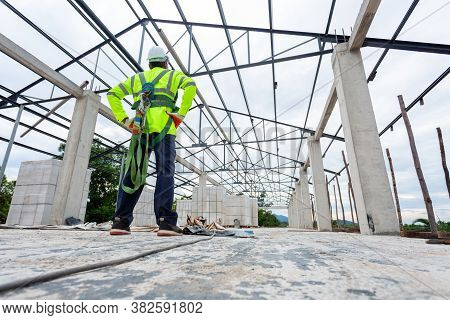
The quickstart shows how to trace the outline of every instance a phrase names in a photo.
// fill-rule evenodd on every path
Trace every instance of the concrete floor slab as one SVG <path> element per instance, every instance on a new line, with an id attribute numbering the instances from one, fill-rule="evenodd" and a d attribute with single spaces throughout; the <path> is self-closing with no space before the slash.
<path id="1" fill-rule="evenodd" d="M 342 233 L 290 232 L 286 229 L 255 229 L 256 239 L 218 238 L 154 255 L 121 265 L 75 275 L 0 295 L 1 299 L 446 299 L 450 298 L 450 250 L 449 246 L 427 245 L 422 239 L 410 239 L 391 236 L 368 236 Z M 157 238 L 154 233 L 138 232 L 122 237 L 110 237 L 107 232 L 75 231 L 0 230 L 0 258 L 2 262 L 0 273 L 0 283 L 49 271 L 126 256 L 174 243 L 191 241 L 193 236 L 170 238 Z"/>

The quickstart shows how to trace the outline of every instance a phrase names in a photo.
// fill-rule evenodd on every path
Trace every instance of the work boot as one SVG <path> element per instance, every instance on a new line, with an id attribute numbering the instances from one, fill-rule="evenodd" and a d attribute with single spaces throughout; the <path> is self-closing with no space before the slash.
<path id="1" fill-rule="evenodd" d="M 157 236 L 179 236 L 183 235 L 182 230 L 178 226 L 170 224 L 167 222 L 162 218 L 161 218 L 159 227 L 159 231 L 157 232 Z"/>
<path id="2" fill-rule="evenodd" d="M 130 227 L 118 217 L 115 217 L 114 220 L 112 227 L 110 231 L 110 235 L 127 235 L 131 233 L 130 231 Z"/>

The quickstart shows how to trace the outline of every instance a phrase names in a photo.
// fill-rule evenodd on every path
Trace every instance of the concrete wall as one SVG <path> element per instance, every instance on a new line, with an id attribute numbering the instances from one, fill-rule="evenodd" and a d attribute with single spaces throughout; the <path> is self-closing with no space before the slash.
<path id="1" fill-rule="evenodd" d="M 187 220 L 187 215 L 192 216 L 192 200 L 177 200 L 176 210 L 178 215 L 178 225 L 182 226 L 186 224 Z"/>
<path id="2" fill-rule="evenodd" d="M 252 222 L 251 226 L 257 226 L 259 225 L 258 214 L 258 203 L 257 198 L 252 198 L 250 199 L 252 206 Z"/>
<path id="3" fill-rule="evenodd" d="M 297 183 L 295 189 L 293 192 L 288 207 L 288 217 L 289 227 L 292 228 L 299 228 L 300 222 L 300 217 L 301 203 L 299 197 L 299 188 Z"/>
<path id="4" fill-rule="evenodd" d="M 133 212 L 134 219 L 131 225 L 133 227 L 156 227 L 156 217 L 154 211 L 154 190 L 147 187 L 145 187 L 139 199 Z M 177 204 L 176 209 L 178 216 L 177 225 L 182 226 L 186 224 L 187 215 L 192 216 L 192 200 L 177 200 Z"/>
<path id="5" fill-rule="evenodd" d="M 213 186 L 209 187 L 203 186 L 194 189 L 192 195 L 192 213 L 193 217 L 202 216 L 206 219 L 208 224 L 214 222 L 218 222 L 219 224 L 223 224 L 224 218 L 223 208 L 226 191 L 223 187 L 219 186 Z"/>
<path id="6" fill-rule="evenodd" d="M 86 176 L 83 188 L 83 192 L 81 205 L 79 219 L 83 221 L 85 221 L 86 209 L 88 200 L 89 192 L 89 188 L 91 179 L 92 171 L 94 170 L 88 169 L 86 173 Z"/>
<path id="7" fill-rule="evenodd" d="M 177 200 L 177 211 L 179 215 L 178 223 L 182 225 L 186 222 L 186 217 L 188 213 L 194 217 L 202 216 L 207 219 L 207 223 L 217 222 L 222 225 L 233 226 L 235 218 L 239 220 L 241 226 L 258 226 L 258 206 L 256 198 L 250 198 L 246 195 L 227 195 L 225 189 L 220 186 L 202 186 L 193 189 L 192 200 Z"/>
<path id="8" fill-rule="evenodd" d="M 237 219 L 240 221 L 240 226 L 251 226 L 253 221 L 253 203 L 250 198 L 246 195 L 226 195 L 224 203 L 224 213 L 225 217 L 224 224 L 227 225 L 234 225 L 234 220 Z"/>
<path id="9" fill-rule="evenodd" d="M 156 217 L 154 211 L 154 191 L 148 187 L 144 187 L 141 195 L 134 209 L 133 214 L 134 219 L 131 225 L 133 227 L 139 227 L 150 226 L 154 227 L 157 226 L 156 221 Z"/>
<path id="10" fill-rule="evenodd" d="M 7 225 L 45 225 L 50 224 L 51 213 L 53 205 L 57 182 L 62 163 L 62 161 L 53 159 L 47 160 L 22 162 L 19 171 L 7 220 Z M 85 181 L 82 189 L 81 206 L 79 212 L 73 217 L 84 221 L 89 191 L 89 187 L 91 175 L 91 170 L 88 169 L 85 175 Z"/>

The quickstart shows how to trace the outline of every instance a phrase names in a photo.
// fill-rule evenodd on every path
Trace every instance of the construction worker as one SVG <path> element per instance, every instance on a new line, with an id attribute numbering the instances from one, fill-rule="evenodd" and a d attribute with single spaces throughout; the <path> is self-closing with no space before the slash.
<path id="1" fill-rule="evenodd" d="M 133 210 L 142 192 L 147 174 L 147 167 L 148 157 L 152 149 L 155 153 L 157 178 L 154 193 L 154 210 L 159 228 L 157 235 L 162 236 L 169 236 L 182 235 L 181 230 L 177 225 L 177 213 L 172 210 L 174 195 L 174 182 L 175 160 L 176 155 L 175 144 L 176 129 L 183 120 L 191 105 L 196 94 L 196 87 L 195 82 L 180 71 L 168 70 L 169 58 L 161 47 L 155 46 L 148 51 L 149 70 L 134 75 L 111 89 L 107 94 L 107 98 L 117 121 L 122 123 L 131 128 L 136 128 L 138 110 L 135 118 L 130 118 L 123 108 L 122 101 L 125 96 L 133 95 L 134 106 L 138 105 L 145 100 L 144 89 L 150 87 L 152 92 L 150 106 L 146 111 L 142 120 L 145 124 L 136 146 L 132 146 L 132 140 L 127 158 L 124 177 L 119 186 L 118 199 L 113 225 L 110 231 L 110 235 L 122 235 L 130 233 L 130 225 L 133 220 Z M 180 109 L 175 106 L 178 89 L 184 89 Z M 136 174 L 136 168 L 142 170 L 142 178 L 140 182 Z M 136 167 L 132 170 L 128 169 L 132 165 Z M 137 152 L 138 148 L 143 152 Z"/>

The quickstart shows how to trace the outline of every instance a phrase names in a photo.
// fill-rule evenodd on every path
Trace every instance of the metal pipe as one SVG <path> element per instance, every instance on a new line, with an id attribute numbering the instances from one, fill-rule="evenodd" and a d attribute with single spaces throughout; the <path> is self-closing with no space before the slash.
<path id="1" fill-rule="evenodd" d="M 121 52 L 134 66 L 137 70 L 142 72 L 143 68 L 140 65 L 131 55 L 106 26 L 90 8 L 83 0 L 74 0 L 80 7 L 99 27 L 106 35 L 116 46 Z"/>
<path id="2" fill-rule="evenodd" d="M 252 63 L 251 62 L 250 46 L 250 36 L 249 31 L 245 32 L 247 33 L 247 39 L 248 55 L 248 64 Z"/>
<path id="3" fill-rule="evenodd" d="M 190 36 L 189 41 L 188 58 L 188 74 L 190 74 L 191 66 L 191 59 L 192 43 L 192 26 L 188 26 L 189 36 Z"/>
<path id="4" fill-rule="evenodd" d="M 214 69 L 207 71 L 197 72 L 191 75 L 193 77 L 198 77 L 206 75 L 211 74 L 221 73 L 230 71 L 243 69 L 271 64 L 272 64 L 272 60 L 265 60 L 248 64 L 244 64 L 222 68 Z M 308 58 L 317 56 L 321 56 L 326 54 L 330 54 L 334 51 L 331 49 L 327 49 L 329 50 L 325 50 L 308 53 L 296 55 L 288 57 L 278 58 L 273 60 L 273 63 L 278 63 Z"/>
<path id="5" fill-rule="evenodd" d="M 99 49 L 97 55 L 95 64 L 93 77 L 91 81 L 90 90 L 91 92 L 93 89 L 93 87 L 96 75 L 98 64 L 100 53 L 101 49 Z"/>
<path id="6" fill-rule="evenodd" d="M 274 109 L 275 137 L 277 157 L 277 161 L 278 167 L 280 167 L 279 154 L 278 128 L 277 113 L 277 103 L 276 94 L 277 84 L 275 75 L 274 52 L 274 43 L 273 34 L 274 33 L 270 32 L 270 42 L 271 54 L 271 58 L 270 63 L 271 61 L 272 79 L 273 102 Z M 273 28 L 273 24 L 272 13 L 273 9 L 271 0 L 268 0 L 269 22 L 270 30 L 274 29 Z M 280 189 L 280 182 L 278 185 Z M 277 177 L 280 179 L 280 176 Z"/>
<path id="7" fill-rule="evenodd" d="M 366 37 L 362 47 L 368 47 L 387 48 L 391 49 L 411 51 L 429 53 L 442 54 L 446 55 L 450 54 L 450 45 L 444 44 L 407 41 L 400 40 L 390 41 L 390 39 L 374 38 Z M 180 25 L 190 25 L 194 26 L 214 28 L 230 30 L 253 31 L 253 32 L 270 33 L 270 29 L 264 28 L 242 26 L 204 23 L 189 21 L 183 21 L 164 19 L 148 18 L 153 23 L 162 23 Z M 291 30 L 273 29 L 271 33 L 276 34 L 310 37 L 319 37 L 323 42 L 332 43 L 339 43 L 344 42 L 344 37 L 340 35 L 321 33 L 298 31 Z M 345 35 L 346 39 L 351 36 Z"/>
<path id="8" fill-rule="evenodd" d="M 143 46 L 145 38 L 144 39 L 146 29 L 145 28 L 145 27 L 148 22 L 147 22 L 144 24 L 143 22 L 142 29 L 141 39 L 140 46 L 138 60 L 139 65 L 141 65 L 142 58 Z"/>
<path id="9" fill-rule="evenodd" d="M 298 129 L 306 132 L 311 134 L 315 134 L 315 130 L 310 129 L 308 128 L 304 128 L 290 124 L 283 122 L 278 121 L 278 124 Z M 213 106 L 210 106 L 210 108 L 225 111 L 231 114 L 231 113 L 240 115 L 245 116 L 249 116 L 246 114 L 241 112 L 229 110 L 225 110 L 221 108 Z M 343 137 L 340 137 L 330 134 L 323 133 L 322 137 L 333 139 L 344 142 L 345 141 Z M 257 116 L 252 116 L 252 118 L 269 122 L 274 122 L 274 120 L 269 119 Z M 264 135 L 265 133 L 265 128 L 263 131 Z M 263 139 L 266 139 L 265 135 Z M 263 126 L 264 128 L 264 124 L 263 122 Z"/>
<path id="10" fill-rule="evenodd" d="M 0 171 L 0 186 L 1 186 L 6 168 L 9 158 L 12 147 L 14 143 L 15 138 L 16 134 L 20 121 L 20 120 L 24 107 L 23 105 L 20 105 L 19 108 L 10 138 L 8 144 Z"/>

